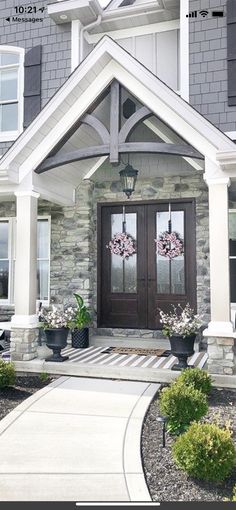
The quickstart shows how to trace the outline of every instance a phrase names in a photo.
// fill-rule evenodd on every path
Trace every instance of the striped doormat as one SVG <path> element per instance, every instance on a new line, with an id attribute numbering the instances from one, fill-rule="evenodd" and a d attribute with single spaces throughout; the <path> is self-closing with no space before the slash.
<path id="1" fill-rule="evenodd" d="M 117 347 L 109 347 L 103 350 L 102 353 L 107 354 L 115 353 L 120 354 L 128 355 L 129 354 L 134 354 L 142 356 L 146 356 L 153 355 L 159 357 L 161 356 L 164 357 L 170 356 L 171 352 L 170 350 L 160 349 L 145 348 L 125 347 L 119 347 L 115 346 Z"/>

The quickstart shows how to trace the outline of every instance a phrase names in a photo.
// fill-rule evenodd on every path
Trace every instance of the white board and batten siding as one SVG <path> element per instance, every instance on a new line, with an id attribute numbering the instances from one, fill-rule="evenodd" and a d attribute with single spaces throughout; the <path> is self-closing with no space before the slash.
<path id="1" fill-rule="evenodd" d="M 179 52 L 179 29 L 166 31 L 157 33 L 140 35 L 141 36 L 130 37 L 115 41 L 131 54 L 154 74 L 157 76 L 175 91 L 179 90 L 179 74 L 178 70 Z"/>

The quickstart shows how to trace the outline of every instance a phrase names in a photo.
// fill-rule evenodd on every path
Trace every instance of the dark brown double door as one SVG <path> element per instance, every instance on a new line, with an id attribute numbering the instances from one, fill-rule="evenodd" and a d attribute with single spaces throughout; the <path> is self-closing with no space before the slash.
<path id="1" fill-rule="evenodd" d="M 171 201 L 171 211 L 172 231 L 177 231 L 184 240 L 184 254 L 171 260 L 156 253 L 156 245 L 155 241 L 162 232 L 168 230 L 169 208 L 169 202 L 147 203 L 138 203 L 106 205 L 101 204 L 98 208 L 98 253 L 99 265 L 98 274 L 98 323 L 99 327 L 159 329 L 158 307 L 168 312 L 172 304 L 176 305 L 180 303 L 183 307 L 188 301 L 194 309 L 196 305 L 195 216 L 193 200 Z M 124 260 L 118 255 L 110 253 L 109 242 L 116 233 L 122 232 L 124 219 L 125 221 L 125 231 L 135 239 L 136 253 Z"/>

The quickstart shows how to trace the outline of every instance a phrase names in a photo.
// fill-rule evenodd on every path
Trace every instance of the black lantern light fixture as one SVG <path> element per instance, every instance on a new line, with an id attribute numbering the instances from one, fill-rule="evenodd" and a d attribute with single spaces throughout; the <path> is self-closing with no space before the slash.
<path id="1" fill-rule="evenodd" d="M 134 191 L 138 173 L 138 170 L 136 170 L 128 163 L 124 169 L 119 172 L 123 191 L 127 196 L 129 200 L 131 195 Z"/>

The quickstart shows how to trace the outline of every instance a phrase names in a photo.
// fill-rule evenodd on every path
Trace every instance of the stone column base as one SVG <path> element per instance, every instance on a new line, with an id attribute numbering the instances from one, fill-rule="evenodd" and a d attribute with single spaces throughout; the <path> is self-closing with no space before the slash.
<path id="1" fill-rule="evenodd" d="M 236 373 L 236 357 L 234 351 L 235 338 L 217 337 L 208 337 L 207 343 L 208 345 L 207 351 L 209 357 L 207 362 L 208 366 L 208 372 L 212 374 L 219 374 L 232 375 Z"/>
<path id="2" fill-rule="evenodd" d="M 11 328 L 11 340 L 10 345 L 11 357 L 12 361 L 26 361 L 31 360 L 37 357 L 38 335 L 38 328 L 31 329 L 21 328 Z"/>

